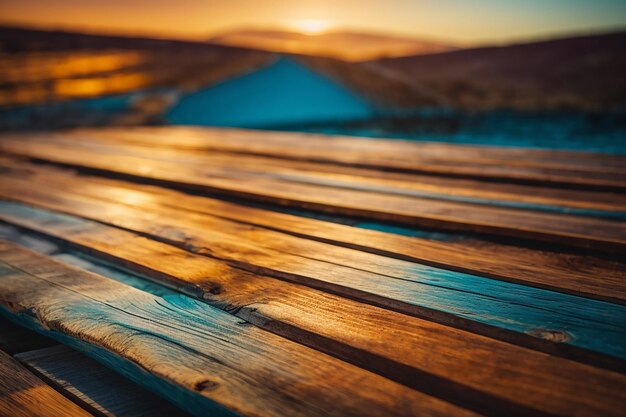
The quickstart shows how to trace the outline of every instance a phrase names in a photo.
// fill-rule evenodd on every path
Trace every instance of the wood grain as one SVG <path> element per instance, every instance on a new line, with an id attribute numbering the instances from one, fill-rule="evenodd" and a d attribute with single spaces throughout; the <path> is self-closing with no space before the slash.
<path id="1" fill-rule="evenodd" d="M 439 241 L 424 238 L 406 237 L 352 227 L 240 205 L 213 199 L 184 194 L 162 188 L 88 176 L 76 176 L 67 170 L 13 161 L 0 160 L 0 168 L 4 169 L 5 185 L 9 185 L 10 178 L 37 184 L 45 184 L 46 190 L 64 189 L 69 193 L 121 204 L 142 209 L 148 201 L 152 208 L 174 208 L 182 211 L 180 217 L 190 212 L 234 221 L 249 226 L 257 226 L 309 239 L 318 240 L 363 251 L 463 272 L 500 279 L 616 302 L 626 303 L 626 265 L 615 260 L 609 261 L 589 256 L 532 250 L 523 247 L 507 245 L 467 238 L 458 241 L 450 239 Z M 13 198 L 30 186 L 23 184 L 8 192 Z"/>
<path id="2" fill-rule="evenodd" d="M 431 394 L 447 398 L 486 414 L 528 415 L 543 412 L 564 415 L 585 415 L 595 408 L 609 406 L 604 396 L 588 391 L 587 381 L 595 380 L 600 393 L 610 389 L 621 391 L 618 374 L 463 331 L 327 294 L 311 289 L 236 270 L 208 258 L 194 255 L 176 248 L 119 230 L 74 221 L 56 234 L 57 238 L 82 243 L 83 248 L 93 254 L 130 269 L 226 310 L 251 323 L 301 343 L 309 345 L 355 364 Z M 560 333 L 538 332 L 537 337 L 557 337 Z M 51 218 L 40 219 L 48 225 L 54 223 Z M 574 407 L 571 398 L 576 398 L 578 402 Z"/>
<path id="3" fill-rule="evenodd" d="M 452 415 L 571 416 L 620 415 L 626 404 L 626 268 L 619 256 L 626 246 L 626 158 L 588 153 L 522 150 L 217 129 L 173 128 L 79 130 L 51 134 L 1 135 L 0 173 L 0 206 L 0 235 L 47 255 L 37 255 L 8 243 L 0 243 L 0 312 L 15 321 L 72 346 L 197 415 Z M 309 215 L 321 214 L 335 222 L 350 218 L 363 227 L 376 228 L 383 222 L 484 234 L 480 236 L 420 233 L 419 237 L 400 236 L 290 215 L 257 207 Z M 231 202 L 179 193 L 171 188 L 228 198 Z M 15 155 L 31 159 L 35 164 L 17 161 Z"/>
<path id="4" fill-rule="evenodd" d="M 436 324 L 414 319 L 366 305 L 339 299 L 331 295 L 322 296 L 313 290 L 285 283 L 273 283 L 259 291 L 230 290 L 220 295 L 220 299 L 231 308 L 230 312 L 261 327 L 318 349 L 422 391 L 445 398 L 454 398 L 457 403 L 466 405 L 487 414 L 527 415 L 536 414 L 535 410 L 520 408 L 521 404 L 538 409 L 570 414 L 568 396 L 587 397 L 585 380 L 590 368 L 553 357 L 450 328 L 442 329 Z M 67 252 L 60 246 L 55 259 L 106 276 L 156 295 L 170 295 L 167 289 L 123 272 L 95 257 L 77 251 Z M 249 287 L 257 288 L 262 279 L 248 280 Z M 334 308 L 320 308 L 320 301 L 335 303 Z M 11 238 L 27 243 L 32 241 L 19 238 L 30 235 L 22 234 Z M 467 346 L 472 346 L 472 355 L 459 354 L 467 350 Z M 208 302 L 217 305 L 212 297 L 208 296 Z M 264 302 L 258 302 L 259 294 L 263 294 Z M 514 404 L 502 402 L 504 398 L 512 400 Z M 494 379 L 502 380 L 502 384 L 493 384 Z M 582 378 L 570 378 L 578 372 Z M 468 372 L 457 373 L 460 367 Z M 590 377 L 602 384 L 595 375 Z M 254 312 L 247 308 L 253 304 Z M 502 395 L 502 399 L 490 395 Z M 506 359 L 516 357 L 514 362 Z"/>
<path id="5" fill-rule="evenodd" d="M 540 312 L 553 309 L 550 320 L 559 330 L 577 336 L 564 343 L 626 358 L 620 343 L 622 318 L 626 318 L 625 307 L 615 306 L 453 272 L 441 270 L 321 243 L 194 213 L 184 213 L 169 209 L 157 209 L 144 205 L 138 209 L 66 192 L 61 197 L 50 187 L 39 187 L 35 184 L 17 181 L 12 189 L 9 182 L 0 187 L 0 195 L 89 218 L 135 231 L 198 253 L 220 259 L 237 268 L 291 280 L 411 314 L 428 317 L 448 323 L 452 320 L 447 315 L 513 331 L 533 334 L 548 319 Z M 45 214 L 22 211 L 3 205 L 2 215 L 5 220 L 23 222 L 24 217 L 36 220 L 39 231 L 54 232 L 56 236 L 71 236 L 72 231 L 62 232 L 70 221 L 57 216 L 58 227 L 54 230 L 55 217 L 51 216 L 47 224 L 41 227 Z M 613 327 L 603 328 L 594 324 L 600 317 Z M 150 196 L 146 195 L 134 201 L 150 202 Z M 68 183 L 64 189 L 80 188 Z M 102 195 L 102 189 L 96 188 L 95 195 Z M 465 326 L 474 329 L 475 325 L 470 322 Z"/>
<path id="6" fill-rule="evenodd" d="M 144 384 L 161 384 L 153 386 L 160 394 L 197 415 L 216 414 L 266 416 L 315 415 L 361 416 L 372 415 L 474 415 L 466 411 L 255 327 L 242 324 L 238 318 L 183 295 L 158 297 L 97 275 L 70 268 L 37 254 L 5 243 L 0 246 L 2 265 L 0 288 L 2 310 L 13 317 L 105 361 L 117 358 L 120 369 Z M 134 365 L 142 368 L 145 372 L 127 371 Z"/>
<path id="7" fill-rule="evenodd" d="M 190 251 L 210 256 L 236 268 L 289 280 L 409 314 L 436 320 L 498 337 L 501 329 L 514 333 L 514 341 L 521 335 L 543 335 L 542 331 L 550 323 L 550 330 L 567 335 L 558 343 L 626 359 L 626 349 L 621 342 L 626 336 L 626 306 L 615 305 L 434 268 L 329 245 L 281 235 L 271 231 L 257 231 L 221 220 L 208 219 L 201 215 L 189 213 L 183 216 L 174 211 L 157 211 L 151 215 L 148 207 L 138 210 L 118 205 L 70 198 L 66 194 L 42 199 L 44 205 L 142 233 L 157 239 L 175 244 Z M 67 238 L 79 231 L 79 238 L 87 234 L 89 224 L 78 219 L 59 216 L 0 202 L 0 219 Z M 25 200 L 37 192 L 32 187 L 18 197 Z M 88 239 L 95 240 L 97 236 L 92 228 Z M 6 197 L 13 193 L 5 191 L 1 194 Z M 54 204 L 55 199 L 66 204 Z M 84 222 L 86 230 L 79 230 Z M 242 239 L 247 235 L 254 239 Z"/>
<path id="8" fill-rule="evenodd" d="M 103 152 L 109 152 L 113 149 L 123 150 L 125 155 L 144 156 L 148 150 L 150 156 L 165 160 L 208 165 L 231 171 L 235 168 L 239 171 L 309 183 L 325 185 L 330 182 L 343 188 L 377 190 L 384 193 L 411 196 L 421 196 L 427 198 L 507 207 L 530 208 L 538 210 L 553 211 L 576 214 L 617 215 L 626 211 L 626 195 L 586 190 L 564 189 L 542 186 L 533 186 L 422 175 L 413 175 L 329 164 L 305 162 L 250 155 L 226 153 L 214 151 L 191 150 L 185 147 L 185 141 L 175 148 L 175 152 L 167 148 L 158 147 L 158 143 L 149 140 L 139 143 L 119 139 L 113 131 L 113 140 L 96 132 L 96 136 L 87 142 L 82 138 L 77 138 L 72 135 L 54 136 L 53 143 L 63 146 L 72 145 L 78 143 Z M 98 146 L 99 142 L 115 146 Z M 53 140 L 46 136 L 47 143 Z M 24 140 L 34 140 L 29 137 Z"/>
<path id="9" fill-rule="evenodd" d="M 382 194 L 377 192 L 353 190 L 298 183 L 242 173 L 233 168 L 230 173 L 221 170 L 215 171 L 204 165 L 181 165 L 180 161 L 163 161 L 147 157 L 127 156 L 111 153 L 105 158 L 101 157 L 102 153 L 79 144 L 61 148 L 44 142 L 16 141 L 5 139 L 0 144 L 1 149 L 34 158 L 86 168 L 96 169 L 109 174 L 119 174 L 138 179 L 149 179 L 166 186 L 220 193 L 283 205 L 307 208 L 351 216 L 358 216 L 385 221 L 392 221 L 405 224 L 493 234 L 562 244 L 597 250 L 620 252 L 626 247 L 626 222 L 569 215 L 565 216 L 526 210 L 492 207 L 424 198 Z"/>
<path id="10" fill-rule="evenodd" d="M 94 130 L 80 130 L 70 133 L 81 139 L 98 137 L 117 142 L 123 141 L 169 147 L 197 149 L 204 151 L 225 151 L 243 154 L 265 155 L 277 158 L 321 162 L 381 169 L 464 177 L 499 179 L 511 182 L 551 183 L 560 186 L 579 186 L 624 189 L 626 185 L 623 179 L 626 174 L 626 158 L 620 156 L 579 152 L 514 148 L 505 148 L 425 142 L 396 141 L 287 132 L 275 132 L 229 129 L 213 129 L 186 127 Z"/>
<path id="11" fill-rule="evenodd" d="M 0 350 L 0 416 L 7 417 L 84 417 L 92 415 L 66 398 L 46 384 L 21 365 L 14 359 Z"/>

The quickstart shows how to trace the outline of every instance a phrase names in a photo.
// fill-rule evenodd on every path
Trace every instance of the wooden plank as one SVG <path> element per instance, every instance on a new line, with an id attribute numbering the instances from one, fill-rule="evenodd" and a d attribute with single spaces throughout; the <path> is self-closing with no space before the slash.
<path id="1" fill-rule="evenodd" d="M 437 143 L 379 140 L 372 139 L 295 133 L 268 132 L 230 129 L 180 128 L 85 130 L 66 133 L 81 138 L 103 138 L 107 140 L 128 141 L 136 143 L 189 148 L 210 151 L 218 150 L 246 154 L 266 155 L 272 157 L 358 166 L 380 169 L 465 177 L 498 179 L 513 182 L 550 183 L 560 186 L 579 186 L 622 189 L 626 188 L 626 182 L 622 179 L 626 174 L 626 157 L 570 151 L 547 151 L 517 148 L 505 148 Z"/>
<path id="2" fill-rule="evenodd" d="M 162 395 L 196 415 L 217 414 L 266 416 L 315 415 L 361 416 L 370 415 L 474 415 L 469 412 L 403 386 L 255 327 L 241 324 L 240 319 L 183 295 L 158 297 L 97 275 L 70 268 L 27 250 L 23 250 L 9 244 L 1 244 L 2 272 L 0 285 L 3 312 L 92 356 L 116 366 L 124 374 L 143 384 L 148 384 Z"/>
<path id="3" fill-rule="evenodd" d="M 527 239 L 532 239 L 598 250 L 621 252 L 626 246 L 626 223 L 622 222 L 576 216 L 566 216 L 513 209 L 486 207 L 461 203 L 439 201 L 422 198 L 388 195 L 372 192 L 349 190 L 288 182 L 237 173 L 226 174 L 195 165 L 182 167 L 179 163 L 158 161 L 153 159 L 113 155 L 95 158 L 94 152 L 77 146 L 61 149 L 41 143 L 37 144 L 4 140 L 0 145 L 5 150 L 50 161 L 101 170 L 110 174 L 122 174 L 138 179 L 150 179 L 165 185 L 221 193 L 279 204 L 308 208 L 334 213 L 361 216 L 378 220 L 399 222 L 407 224 L 495 234 Z"/>
<path id="4" fill-rule="evenodd" d="M 92 415 L 60 394 L 42 381 L 4 352 L 0 351 L 0 408 L 0 416 L 10 417 L 83 417 Z"/>
<path id="5" fill-rule="evenodd" d="M 183 145 L 174 152 L 159 147 L 155 149 L 150 142 L 139 146 L 122 141 L 124 154 L 142 156 L 149 150 L 150 156 L 159 159 L 217 167 L 231 173 L 233 168 L 257 175 L 284 178 L 293 181 L 306 181 L 313 184 L 325 185 L 330 182 L 337 187 L 372 190 L 385 193 L 487 205 L 499 205 L 504 207 L 521 208 L 577 214 L 601 215 L 622 214 L 626 211 L 626 195 L 593 191 L 585 191 L 513 184 L 507 184 L 432 176 L 404 174 L 326 164 L 287 160 L 256 156 L 215 152 L 190 152 Z M 97 143 L 80 141 L 80 144 L 108 153 L 116 149 L 119 154 L 120 146 L 101 146 Z M 53 137 L 54 142 L 62 146 L 75 144 L 77 140 L 67 136 Z M 105 141 L 106 144 L 117 144 L 118 141 Z"/>
<path id="6" fill-rule="evenodd" d="M 111 268 L 107 265 L 95 264 L 71 251 L 67 251 L 64 247 L 48 239 L 28 233 L 13 226 L 6 224 L 0 224 L 0 240 L 9 241 L 39 253 L 47 255 L 51 258 L 58 260 L 69 265 L 103 275 L 139 289 L 156 295 L 163 296 L 169 295 L 175 293 L 170 290 L 162 286 L 119 270 Z M 45 346 L 34 346 L 29 349 L 24 349 L 19 351 L 34 350 Z M 32 335 L 37 336 L 37 333 L 29 332 Z M 20 330 L 24 330 L 23 328 L 18 326 Z"/>
<path id="7" fill-rule="evenodd" d="M 536 413 L 530 410 L 504 404 L 500 398 L 485 397 L 485 393 L 500 395 L 515 402 L 553 412 L 568 409 L 568 396 L 579 397 L 578 391 L 587 392 L 585 385 L 586 378 L 572 378 L 570 372 L 586 375 L 589 369 L 560 359 L 450 328 L 439 330 L 439 325 L 406 317 L 369 306 L 318 294 L 313 290 L 284 283 L 267 284 L 262 291 L 257 291 L 257 279 L 247 280 L 249 291 L 240 287 L 227 291 L 228 299 L 220 298 L 232 313 L 263 328 L 316 348 L 420 390 L 445 398 L 453 396 L 458 403 L 489 413 L 502 414 L 504 409 L 508 415 Z M 154 294 L 169 295 L 161 287 L 155 291 L 156 285 L 149 286 L 102 263 L 97 259 L 77 252 L 73 254 L 64 253 L 55 258 L 115 279 Z M 460 355 L 468 345 L 472 345 L 472 356 Z M 583 384 L 577 387 L 560 379 L 565 377 Z M 335 304 L 329 310 L 319 306 L 322 301 Z M 535 378 L 541 373 L 549 373 L 550 377 Z M 247 306 L 254 306 L 255 311 L 251 314 Z M 503 383 L 492 384 L 495 377 Z M 435 358 L 431 346 L 437 346 Z M 538 391 L 529 391 L 528 387 L 537 387 Z M 258 302 L 259 293 L 265 302 Z M 440 378 L 451 378 L 444 382 Z M 467 372 L 457 372 L 461 368 Z"/>
<path id="8" fill-rule="evenodd" d="M 199 297 L 263 328 L 317 348 L 431 394 L 450 399 L 489 415 L 538 415 L 545 411 L 550 415 L 584 415 L 619 409 L 620 402 L 612 403 L 613 391 L 623 394 L 626 377 L 614 373 L 451 328 L 328 295 L 302 287 L 251 276 L 243 276 L 241 282 L 229 277 L 231 285 L 223 283 L 223 292 L 214 295 L 205 290 L 193 290 L 203 283 L 184 282 L 165 271 L 156 276 L 157 270 L 144 263 L 143 268 L 146 272 Z M 177 260 L 171 252 L 167 257 L 178 270 L 192 271 L 188 253 Z M 162 253 L 164 245 L 150 242 L 155 248 Z M 139 250 L 138 254 L 149 260 L 150 254 Z M 145 239 L 139 238 L 129 244 L 145 243 Z M 595 381 L 591 389 L 588 381 Z"/>
<path id="9" fill-rule="evenodd" d="M 109 153 L 151 158 L 166 162 L 173 162 L 212 168 L 213 173 L 222 176 L 231 176 L 236 173 L 296 183 L 374 192 L 386 194 L 483 205 L 585 215 L 624 218 L 626 210 L 626 196 L 620 194 L 526 186 L 473 181 L 427 176 L 410 175 L 299 161 L 282 160 L 273 158 L 223 153 L 204 153 L 175 150 L 164 150 L 126 145 L 106 146 L 96 143 L 79 142 L 80 145 L 99 153 Z M 62 147 L 75 145 L 77 141 L 69 141 L 64 137 L 54 139 L 54 143 Z"/>
<path id="10" fill-rule="evenodd" d="M 119 143 L 120 142 L 142 145 L 150 144 L 154 147 L 184 149 L 205 151 L 223 147 L 229 151 L 247 151 L 252 143 L 261 149 L 265 146 L 272 148 L 300 149 L 311 148 L 315 152 L 328 151 L 328 156 L 338 151 L 349 152 L 361 152 L 365 154 L 393 154 L 398 158 L 415 158 L 414 152 L 428 157 L 454 161 L 471 159 L 481 161 L 505 161 L 517 166 L 552 167 L 582 167 L 586 169 L 624 169 L 626 158 L 620 155 L 578 151 L 455 144 L 438 142 L 379 139 L 361 137 L 245 129 L 183 126 L 131 127 L 80 128 L 62 132 L 63 137 L 70 137 Z M 287 156 L 277 154 L 281 159 Z"/>
<path id="11" fill-rule="evenodd" d="M 153 142 L 147 141 L 138 148 L 135 144 L 128 146 L 124 140 L 124 153 L 142 157 L 148 149 L 151 155 L 161 160 L 175 160 L 187 163 L 191 161 L 205 165 L 218 166 L 232 172 L 233 166 L 240 170 L 252 171 L 259 175 L 266 175 L 286 177 L 298 177 L 302 182 L 302 177 L 310 182 L 324 184 L 330 181 L 358 189 L 372 189 L 387 193 L 484 204 L 501 204 L 505 201 L 511 207 L 532 207 L 536 209 L 555 209 L 570 210 L 574 213 L 586 211 L 580 209 L 623 212 L 626 208 L 626 196 L 621 194 L 551 188 L 543 186 L 527 186 L 515 184 L 508 184 L 421 175 L 413 175 L 302 161 L 296 161 L 250 155 L 200 151 L 194 152 L 185 151 L 184 145 L 174 148 L 176 152 L 167 149 L 155 148 Z M 65 143 L 67 136 L 54 139 Z M 99 150 L 107 151 L 108 147 L 98 147 Z M 111 141 L 118 146 L 113 148 L 120 148 L 118 141 Z M 94 146 L 94 142 L 88 142 L 88 146 Z"/>
<path id="12" fill-rule="evenodd" d="M 22 170 L 16 179 L 7 174 L 4 194 L 6 198 L 20 199 L 20 195 L 28 201 L 39 204 L 56 200 L 57 189 L 69 190 L 65 193 L 65 198 L 95 200 L 118 203 L 142 209 L 149 200 L 151 207 L 184 209 L 187 216 L 200 212 L 209 216 L 215 221 L 225 218 L 235 220 L 239 228 L 244 227 L 243 231 L 235 229 L 234 234 L 245 236 L 248 228 L 269 237 L 261 240 L 263 245 L 271 245 L 286 237 L 268 232 L 265 228 L 277 229 L 283 232 L 319 238 L 327 229 L 335 242 L 356 233 L 368 238 L 361 241 L 369 241 L 376 235 L 378 241 L 391 245 L 397 240 L 395 236 L 371 233 L 321 222 L 199 197 L 185 195 L 158 188 L 130 184 L 118 181 L 101 181 L 92 177 L 57 175 L 44 169 L 38 174 L 26 177 Z M 470 254 L 475 250 L 471 241 L 453 242 L 434 242 L 423 239 L 401 239 L 395 247 L 418 248 L 422 252 L 425 246 L 441 246 L 442 250 L 436 265 L 462 270 L 466 263 L 482 262 L 493 265 L 473 269 L 465 268 L 467 272 L 493 276 L 492 270 L 500 265 L 503 270 L 517 275 L 517 279 L 547 287 L 557 290 L 568 289 L 581 293 L 580 287 L 584 285 L 592 289 L 595 294 L 600 290 L 616 299 L 624 294 L 624 288 L 620 289 L 620 284 L 626 276 L 623 265 L 613 262 L 603 262 L 597 259 L 572 255 L 544 254 L 537 251 L 524 251 L 519 249 L 511 254 L 510 263 L 501 266 L 500 259 L 494 259 L 490 256 L 495 251 L 502 256 L 511 251 L 505 247 L 478 241 L 476 246 L 483 251 L 482 255 L 471 258 L 466 255 L 454 262 L 454 254 L 458 249 Z M 527 264 L 537 269 L 536 277 L 525 278 L 523 271 Z M 222 221 L 216 228 L 232 231 L 233 223 Z M 23 191 L 30 187 L 26 184 L 34 184 L 40 199 L 33 195 L 29 197 L 35 190 Z M 289 245 L 293 246 L 300 239 L 291 239 Z M 63 205 L 56 204 L 53 208 L 63 210 Z M 251 224 L 265 226 L 264 230 L 256 228 Z M 311 252 L 313 249 L 304 249 L 300 252 Z M 413 261 L 424 262 L 419 257 Z M 176 218 L 184 215 L 176 212 Z M 393 256 L 390 250 L 385 256 Z"/>
<path id="13" fill-rule="evenodd" d="M 113 371 L 84 355 L 63 345 L 24 352 L 14 357 L 32 369 L 69 397 L 82 404 L 88 409 L 92 409 L 100 415 L 108 417 L 182 417 L 188 415 L 175 407 L 160 397 L 149 392 Z"/>
<path id="14" fill-rule="evenodd" d="M 231 276 L 243 273 L 230 268 L 225 264 L 174 250 L 170 247 L 135 237 L 125 232 L 56 215 L 51 216 L 39 211 L 28 220 L 24 220 L 28 209 L 20 208 L 22 220 L 14 216 L 8 220 L 81 246 L 87 250 L 127 267 L 165 281 L 174 287 L 200 298 L 212 300 L 223 308 L 236 310 L 253 306 L 255 312 L 260 309 L 257 305 L 266 303 L 257 299 L 261 294 L 269 297 L 267 284 L 252 284 L 260 279 L 247 275 L 242 283 Z M 550 298 L 551 294 L 529 293 L 527 298 L 523 298 L 524 288 L 490 290 L 486 282 L 480 288 L 491 294 L 483 300 L 482 295 L 476 296 L 470 295 L 470 301 L 462 307 L 456 294 L 442 295 L 439 312 L 422 313 L 411 310 L 409 314 L 417 314 L 473 330 L 485 332 L 495 337 L 511 340 L 510 335 L 484 329 L 479 325 L 493 318 L 505 328 L 514 329 L 522 323 L 526 323 L 529 334 L 535 337 L 549 339 L 545 342 L 551 345 L 556 342 L 558 347 L 555 353 L 563 354 L 568 344 L 588 346 L 595 344 L 592 348 L 602 350 L 608 347 L 597 347 L 603 341 L 620 354 L 624 349 L 622 336 L 617 333 L 612 343 L 607 341 L 623 321 L 623 313 L 615 311 L 593 311 L 594 307 L 585 306 L 584 300 Z M 333 276 L 320 275 L 317 279 L 343 286 L 332 289 L 369 302 L 371 298 L 362 295 L 363 290 L 372 297 L 386 291 L 390 284 L 383 281 L 373 282 L 362 279 L 357 285 L 351 283 L 352 277 L 344 282 L 333 281 Z M 427 290 L 417 290 L 421 296 L 412 300 L 404 293 L 415 294 L 414 284 L 392 283 L 403 287 L 388 295 L 393 302 L 385 304 L 393 308 L 398 308 L 398 302 L 418 304 L 436 300 L 438 287 L 434 287 Z M 190 272 L 202 268 L 196 264 L 202 265 L 207 264 L 221 271 L 222 278 L 198 280 L 197 276 Z M 572 314 L 577 315 L 585 310 L 592 321 L 588 325 L 572 323 Z M 498 293 L 519 296 L 515 303 L 508 302 L 500 308 L 497 304 Z M 525 334 L 518 334 L 511 339 L 517 343 L 526 343 Z M 533 299 L 540 300 L 534 309 L 528 305 L 516 305 Z M 441 310 L 455 315 L 455 320 L 448 320 L 441 316 Z M 441 285 L 445 275 L 436 275 L 434 285 Z M 172 268 L 162 264 L 162 259 L 171 259 Z M 191 236 L 187 230 L 178 230 L 179 236 Z M 596 320 L 607 320 L 613 323 L 607 327 Z M 564 309 L 557 317 L 550 311 Z M 547 325 L 553 331 L 539 331 L 534 329 L 546 329 Z M 231 296 L 238 300 L 233 304 Z M 470 281 L 467 285 L 478 285 Z M 257 285 L 264 290 L 256 290 Z M 468 323 L 464 319 L 474 320 Z"/>
<path id="15" fill-rule="evenodd" d="M 67 199 L 63 196 L 56 196 L 61 205 L 44 202 L 47 206 L 138 232 L 196 253 L 206 255 L 239 269 L 285 279 L 420 317 L 424 317 L 508 340 L 516 341 L 525 335 L 544 337 L 542 329 L 558 330 L 563 337 L 558 339 L 559 349 L 567 347 L 590 350 L 599 354 L 626 359 L 626 347 L 621 342 L 626 336 L 626 306 L 612 304 L 430 267 L 304 240 L 269 232 L 266 238 L 262 232 L 234 227 L 223 221 L 213 221 L 200 215 L 163 211 L 152 212 L 148 207 L 138 210 L 119 205 Z M 100 234 L 109 238 L 113 231 L 107 230 L 100 232 L 89 222 L 0 201 L 0 219 L 66 240 L 81 244 L 97 241 Z M 259 237 L 260 243 L 239 238 L 246 234 Z M 124 249 L 116 255 L 123 260 L 130 260 L 130 255 Z M 96 249 L 103 245 L 110 254 L 109 244 L 100 241 Z M 502 335 L 502 330 L 514 333 Z M 555 340 L 545 340 L 549 344 Z"/>
<path id="16" fill-rule="evenodd" d="M 402 174 L 384 173 L 375 177 L 356 176 L 353 171 L 348 175 L 335 172 L 329 173 L 322 171 L 310 171 L 303 167 L 264 167 L 265 164 L 249 167 L 245 166 L 245 159 L 237 155 L 218 162 L 224 166 L 220 169 L 228 169 L 233 166 L 237 166 L 237 171 L 258 177 L 266 177 L 297 184 L 306 184 L 341 189 L 372 192 L 378 194 L 463 203 L 474 205 L 530 210 L 551 213 L 560 213 L 584 216 L 603 217 L 610 219 L 626 219 L 626 200 L 624 195 L 589 191 L 551 189 L 544 187 L 533 187 L 521 185 L 492 183 L 444 178 L 445 182 L 472 184 L 471 188 L 433 185 L 433 179 L 443 183 L 442 178 L 432 177 L 426 182 L 416 182 L 419 178 Z M 215 167 L 214 154 L 210 161 L 197 160 L 200 165 L 207 166 L 209 162 Z M 386 178 L 402 176 L 403 180 L 380 178 L 383 174 Z M 488 189 L 499 189 L 495 192 Z M 189 158 L 187 163 L 194 160 Z M 360 175 L 364 170 L 359 170 Z"/>
<path id="17" fill-rule="evenodd" d="M 588 256 L 545 252 L 468 239 L 441 241 L 404 237 L 369 231 L 239 205 L 212 199 L 187 195 L 160 188 L 82 176 L 77 177 L 43 167 L 20 163 L 16 180 L 10 173 L 5 171 L 5 194 L 6 198 L 27 197 L 22 190 L 30 189 L 32 184 L 42 184 L 41 191 L 49 196 L 25 200 L 34 204 L 57 199 L 55 190 L 64 189 L 68 198 L 73 194 L 99 200 L 123 204 L 143 210 L 147 201 L 153 209 L 162 208 L 184 210 L 174 217 L 181 217 L 201 213 L 215 219 L 229 219 L 245 227 L 246 231 L 236 231 L 237 236 L 246 236 L 248 227 L 257 234 L 269 229 L 310 239 L 319 240 L 364 251 L 473 274 L 533 285 L 558 291 L 624 303 L 626 299 L 626 265 L 616 261 L 608 261 Z M 263 241 L 263 245 L 276 241 L 284 240 L 285 236 L 273 235 Z M 228 230 L 230 223 L 221 223 L 220 227 Z M 47 207 L 63 210 L 62 204 Z M 303 251 L 315 253 L 320 251 L 306 249 Z M 492 253 L 499 253 L 495 259 Z M 294 246 L 293 239 L 288 245 Z"/>

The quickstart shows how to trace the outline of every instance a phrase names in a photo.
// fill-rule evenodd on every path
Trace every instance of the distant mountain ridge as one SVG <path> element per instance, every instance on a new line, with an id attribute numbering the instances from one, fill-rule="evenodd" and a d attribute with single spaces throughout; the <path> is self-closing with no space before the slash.
<path id="1" fill-rule="evenodd" d="M 475 111 L 501 109 L 530 110 L 626 110 L 626 31 L 510 45 L 439 51 L 411 56 L 354 62 L 298 51 L 293 57 L 318 72 L 336 80 L 353 91 L 385 107 L 406 109 L 442 107 Z M 262 50 L 220 45 L 204 42 L 90 34 L 8 27 L 0 27 L 0 106 L 23 105 L 130 92 L 148 88 L 172 88 L 182 91 L 193 91 L 238 75 L 258 69 L 275 59 L 276 54 Z M 280 31 L 261 31 L 274 39 L 335 39 L 335 44 L 383 44 L 378 35 L 339 33 L 312 36 Z M 352 42 L 354 35 L 359 41 Z"/>
<path id="2" fill-rule="evenodd" d="M 626 110 L 626 31 L 610 33 L 580 36 L 501 46 L 481 47 L 441 53 L 379 60 L 361 64 L 382 75 L 398 79 L 415 88 L 428 91 L 437 96 L 448 106 L 457 108 L 478 109 L 512 108 L 517 109 L 553 109 L 566 108 L 596 110 L 615 109 Z"/>
<path id="3" fill-rule="evenodd" d="M 181 92 L 190 91 L 263 66 L 272 58 L 272 54 L 262 51 L 210 44 L 206 42 L 97 34 L 0 26 L 0 110 L 5 107 L 34 105 L 100 97 L 109 95 L 130 94 L 146 90 L 167 89 Z"/>
<path id="4" fill-rule="evenodd" d="M 145 36 L 140 36 L 87 33 L 77 31 L 45 29 L 0 25 L 0 53 L 37 52 L 68 51 L 114 49 L 149 50 L 171 50 L 202 51 L 237 52 L 246 50 L 246 48 L 229 47 L 200 41 L 183 40 L 179 39 L 153 38 Z"/>
<path id="5" fill-rule="evenodd" d="M 305 34 L 293 31 L 281 30 L 243 29 L 224 33 L 211 37 L 208 42 L 224 45 L 260 49 L 275 52 L 289 53 L 337 58 L 352 61 L 362 61 L 386 57 L 394 57 L 448 51 L 458 49 L 450 45 L 428 40 L 423 40 L 384 34 L 346 31 L 333 31 L 316 34 Z"/>

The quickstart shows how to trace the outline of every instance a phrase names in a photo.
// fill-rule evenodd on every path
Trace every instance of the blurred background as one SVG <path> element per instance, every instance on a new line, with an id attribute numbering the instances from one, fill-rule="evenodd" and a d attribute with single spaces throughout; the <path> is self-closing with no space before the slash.
<path id="1" fill-rule="evenodd" d="M 0 0 L 0 131 L 43 130 L 90 126 L 178 124 L 239 127 L 508 146 L 575 149 L 626 154 L 626 2 L 622 0 L 433 1 L 427 0 L 262 0 L 108 0 Z"/>

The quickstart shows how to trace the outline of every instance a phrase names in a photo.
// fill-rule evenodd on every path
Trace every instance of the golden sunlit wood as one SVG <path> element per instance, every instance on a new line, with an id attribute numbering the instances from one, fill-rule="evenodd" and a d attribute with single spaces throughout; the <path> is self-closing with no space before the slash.
<path id="1" fill-rule="evenodd" d="M 528 417 L 623 417 L 626 409 L 626 221 L 626 8 L 614 0 L 498 1 L 318 0 L 154 1 L 0 0 L 0 417 Z"/>

